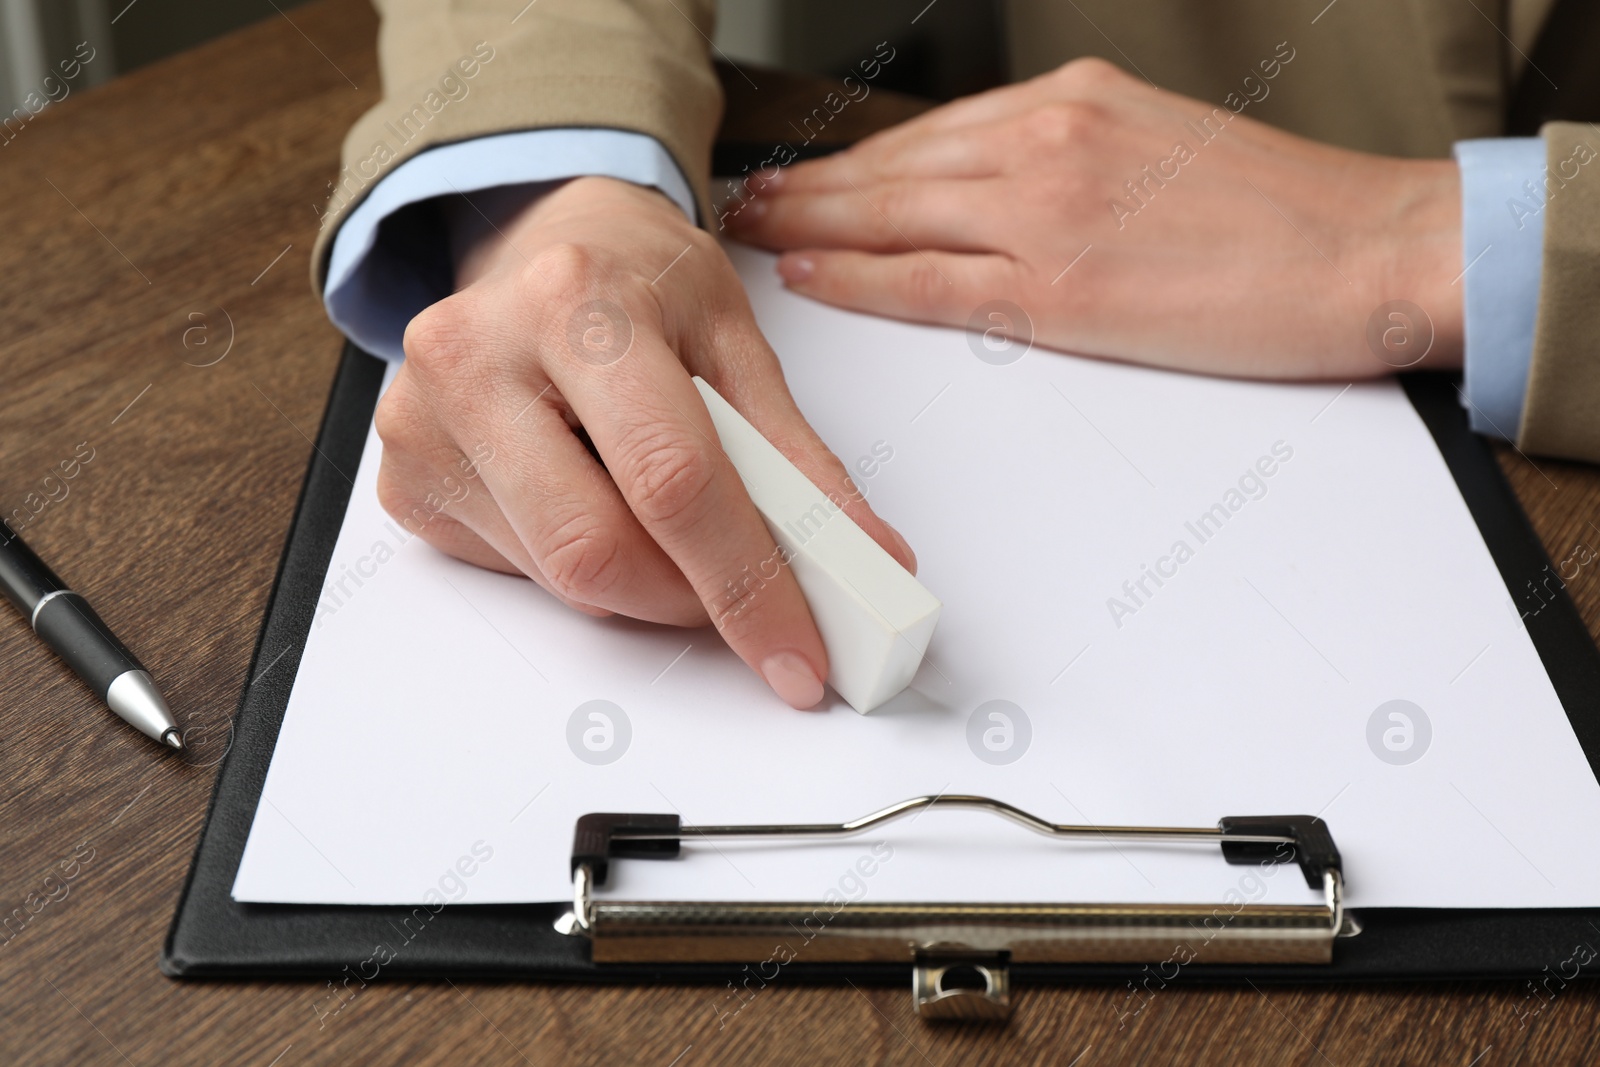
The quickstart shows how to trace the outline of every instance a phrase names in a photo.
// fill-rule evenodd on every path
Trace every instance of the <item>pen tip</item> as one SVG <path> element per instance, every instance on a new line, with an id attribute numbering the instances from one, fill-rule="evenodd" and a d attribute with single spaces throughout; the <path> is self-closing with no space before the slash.
<path id="1" fill-rule="evenodd" d="M 182 750 L 184 745 L 178 730 L 174 728 L 169 730 L 164 733 L 161 740 L 166 744 L 177 750 Z"/>

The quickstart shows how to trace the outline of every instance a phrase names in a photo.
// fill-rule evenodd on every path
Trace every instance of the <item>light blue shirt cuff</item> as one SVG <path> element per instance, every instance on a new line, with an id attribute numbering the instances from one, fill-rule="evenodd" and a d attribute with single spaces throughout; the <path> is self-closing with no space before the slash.
<path id="1" fill-rule="evenodd" d="M 696 202 L 689 183 L 667 150 L 653 137 L 629 131 L 567 128 L 523 131 L 490 136 L 431 149 L 409 159 L 383 178 L 343 222 L 333 242 L 324 292 L 325 306 L 332 322 L 363 349 L 389 360 L 403 359 L 403 332 L 413 316 L 450 293 L 449 249 L 441 245 L 416 252 L 427 263 L 378 245 L 380 225 L 402 208 L 437 197 L 586 176 L 607 176 L 658 189 L 676 203 L 692 221 L 697 217 Z"/>
<path id="2" fill-rule="evenodd" d="M 1464 401 L 1472 430 L 1514 441 L 1518 435 L 1534 340 L 1534 328 L 1541 280 L 1546 162 L 1545 146 L 1541 138 L 1506 138 L 1460 141 L 1453 148 L 1461 173 L 1463 221 Z"/>

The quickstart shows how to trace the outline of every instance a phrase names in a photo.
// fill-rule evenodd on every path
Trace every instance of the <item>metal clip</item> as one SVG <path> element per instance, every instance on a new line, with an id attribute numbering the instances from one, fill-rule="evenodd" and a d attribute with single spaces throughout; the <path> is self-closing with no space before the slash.
<path id="1" fill-rule="evenodd" d="M 1009 972 L 1004 956 L 994 954 L 919 956 L 914 963 L 912 989 L 915 1012 L 926 1021 L 947 1021 L 1004 1023 L 1012 1014 Z"/>

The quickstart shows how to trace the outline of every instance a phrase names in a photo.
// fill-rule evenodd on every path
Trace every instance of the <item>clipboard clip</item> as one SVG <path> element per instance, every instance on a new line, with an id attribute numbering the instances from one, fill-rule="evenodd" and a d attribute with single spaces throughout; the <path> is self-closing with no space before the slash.
<path id="1" fill-rule="evenodd" d="M 925 1018 L 1002 1019 L 1010 1014 L 1010 963 L 1331 963 L 1335 937 L 1359 934 L 1359 925 L 1344 913 L 1341 857 L 1325 822 L 1306 815 L 1225 817 L 1213 828 L 1054 824 L 1003 801 L 979 795 L 944 795 L 911 798 L 846 823 L 687 825 L 677 815 L 597 813 L 578 818 L 572 851 L 573 909 L 556 923 L 558 931 L 589 939 L 594 963 L 753 962 L 772 959 L 775 943 L 788 946 L 791 958 L 830 963 L 910 962 L 917 1013 Z M 1272 867 L 1292 862 L 1324 899 L 1320 905 L 1238 904 L 953 904 L 777 902 L 606 901 L 593 894 L 608 881 L 613 860 L 675 858 L 685 844 L 734 839 L 829 840 L 853 837 L 900 818 L 934 808 L 981 809 L 1062 843 L 1217 844 L 1227 864 Z"/>

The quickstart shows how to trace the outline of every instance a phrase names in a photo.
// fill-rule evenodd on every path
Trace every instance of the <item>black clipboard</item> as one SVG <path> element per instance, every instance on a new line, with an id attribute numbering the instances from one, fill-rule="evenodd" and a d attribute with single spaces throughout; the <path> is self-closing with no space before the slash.
<path id="1" fill-rule="evenodd" d="M 336 977 L 372 960 L 376 944 L 400 945 L 380 973 L 399 978 L 507 978 L 549 980 L 720 982 L 735 977 L 740 967 L 726 963 L 594 964 L 585 940 L 557 932 L 555 922 L 571 904 L 453 905 L 436 911 L 402 906 L 322 906 L 239 904 L 230 894 L 352 488 L 344 475 L 359 464 L 385 367 L 382 361 L 347 345 L 334 383 L 276 580 L 234 725 L 233 737 L 159 963 L 164 974 L 180 978 Z M 1364 932 L 1338 941 L 1331 964 L 1244 965 L 1192 963 L 1171 979 L 1178 982 L 1259 981 L 1306 982 L 1524 977 L 1600 938 L 1600 909 L 1365 909 L 1357 911 Z M 1400 382 L 1436 442 L 1510 591 L 1543 573 L 1550 562 L 1484 440 L 1469 431 L 1452 375 L 1406 374 Z M 1565 591 L 1523 620 L 1590 765 L 1600 780 L 1600 653 Z M 1015 964 L 1009 969 L 1015 982 L 1122 981 L 1142 977 L 1149 964 Z M 906 983 L 912 963 L 807 963 L 801 957 L 784 969 L 794 980 Z M 1469 863 L 1439 877 L 1471 877 Z"/>

